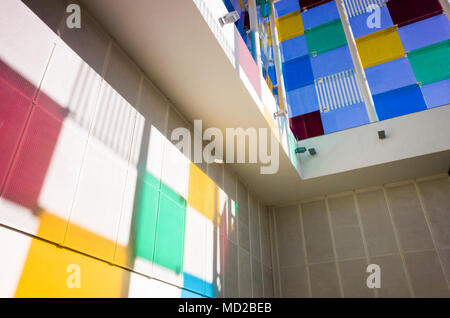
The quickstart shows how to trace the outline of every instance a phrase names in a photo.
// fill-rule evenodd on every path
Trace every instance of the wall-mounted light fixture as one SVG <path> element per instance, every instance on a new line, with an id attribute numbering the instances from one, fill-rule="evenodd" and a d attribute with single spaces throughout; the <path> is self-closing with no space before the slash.
<path id="1" fill-rule="evenodd" d="M 381 140 L 386 138 L 386 134 L 385 130 L 380 130 L 382 131 L 378 131 L 378 136 L 380 140 L 381 138 Z"/>
<path id="2" fill-rule="evenodd" d="M 298 154 L 304 153 L 308 151 L 310 155 L 314 156 L 315 155 L 318 153 L 316 152 L 315 148 L 310 148 L 308 149 L 304 147 L 298 147 L 295 149 L 295 153 Z"/>
<path id="3" fill-rule="evenodd" d="M 304 147 L 299 147 L 295 149 L 295 153 L 297 154 L 304 153 L 308 150 Z"/>
<path id="4" fill-rule="evenodd" d="M 277 119 L 279 117 L 286 117 L 288 114 L 286 110 L 287 109 L 281 109 L 274 113 L 274 119 Z"/>
<path id="5" fill-rule="evenodd" d="M 229 24 L 234 23 L 240 19 L 240 17 L 236 10 L 226 14 L 222 17 L 219 18 L 219 23 L 220 23 L 222 27 L 226 24 Z"/>

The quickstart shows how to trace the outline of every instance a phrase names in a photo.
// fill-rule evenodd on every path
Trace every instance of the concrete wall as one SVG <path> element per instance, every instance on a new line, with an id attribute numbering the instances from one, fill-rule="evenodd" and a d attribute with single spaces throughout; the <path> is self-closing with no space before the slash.
<path id="1" fill-rule="evenodd" d="M 65 24 L 65 8 L 71 1 L 3 0 L 0 5 L 0 135 L 10 138 L 0 140 L 0 253 L 0 296 L 55 297 L 253 297 L 273 295 L 272 270 L 268 213 L 265 206 L 229 168 L 218 164 L 195 164 L 175 147 L 170 139 L 171 132 L 177 127 L 187 127 L 192 132 L 192 126 L 122 49 L 82 7 L 82 29 L 68 29 Z M 66 282 L 74 264 L 80 266 L 81 288 L 69 288 Z"/>
<path id="2" fill-rule="evenodd" d="M 276 268 L 275 273 L 277 295 L 283 297 L 450 297 L 450 183 L 447 174 L 432 177 L 354 191 L 300 202 L 294 205 L 275 208 L 272 217 L 274 227 Z M 368 264 L 378 264 L 381 268 L 381 289 L 367 289 L 366 280 L 369 275 L 366 271 Z"/>

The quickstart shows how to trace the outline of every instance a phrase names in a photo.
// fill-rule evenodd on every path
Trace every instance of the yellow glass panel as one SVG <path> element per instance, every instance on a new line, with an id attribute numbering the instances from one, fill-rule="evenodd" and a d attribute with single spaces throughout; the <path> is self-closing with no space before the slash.
<path id="1" fill-rule="evenodd" d="M 304 28 L 302 19 L 300 11 L 296 11 L 289 14 L 283 16 L 276 19 L 276 25 L 278 33 L 279 38 L 279 42 L 285 41 L 298 36 L 304 34 Z"/>
<path id="2" fill-rule="evenodd" d="M 82 297 L 102 297 L 113 298 L 122 296 L 122 286 L 126 274 L 125 270 L 119 268 L 89 257 L 51 244 L 37 239 L 33 239 L 29 251 L 27 258 L 18 286 L 16 290 L 15 297 L 73 297 L 77 298 Z"/>
<path id="3" fill-rule="evenodd" d="M 189 183 L 189 188 L 187 204 L 199 212 L 218 225 L 220 221 L 219 216 L 217 212 L 219 208 L 218 188 L 212 179 L 208 176 L 199 168 L 194 164 L 190 162 Z"/>
<path id="4" fill-rule="evenodd" d="M 366 68 L 380 64 L 403 57 L 405 53 L 403 46 L 396 27 L 393 27 L 356 39 L 357 48 L 364 68 Z"/>

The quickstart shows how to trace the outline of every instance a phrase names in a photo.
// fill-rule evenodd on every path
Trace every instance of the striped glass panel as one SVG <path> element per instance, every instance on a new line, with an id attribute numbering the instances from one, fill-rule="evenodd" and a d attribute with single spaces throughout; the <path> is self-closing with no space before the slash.
<path id="1" fill-rule="evenodd" d="M 315 85 L 317 97 L 319 104 L 320 112 L 326 112 L 363 102 L 362 96 L 357 81 L 354 70 L 348 70 L 315 80 Z"/>
<path id="2" fill-rule="evenodd" d="M 380 7 L 385 6 L 385 4 L 383 0 L 344 0 L 345 7 L 349 18 L 367 13 L 370 5 L 377 5 Z"/>

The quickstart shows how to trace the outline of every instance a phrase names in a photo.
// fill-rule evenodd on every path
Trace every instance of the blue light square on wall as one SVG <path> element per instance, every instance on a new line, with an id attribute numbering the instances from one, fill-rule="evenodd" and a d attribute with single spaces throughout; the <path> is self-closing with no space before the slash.
<path id="1" fill-rule="evenodd" d="M 375 107 L 379 120 L 383 120 L 392 118 L 416 112 L 427 109 L 423 95 L 419 86 L 417 85 L 414 85 L 405 87 L 373 96 Z"/>

